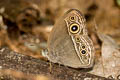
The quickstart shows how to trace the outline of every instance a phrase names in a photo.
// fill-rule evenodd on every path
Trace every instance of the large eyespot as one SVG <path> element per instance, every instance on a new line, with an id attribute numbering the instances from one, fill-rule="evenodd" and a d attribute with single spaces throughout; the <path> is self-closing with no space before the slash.
<path id="1" fill-rule="evenodd" d="M 70 32 L 73 33 L 78 33 L 80 29 L 80 28 L 78 24 L 74 24 L 70 25 Z"/>

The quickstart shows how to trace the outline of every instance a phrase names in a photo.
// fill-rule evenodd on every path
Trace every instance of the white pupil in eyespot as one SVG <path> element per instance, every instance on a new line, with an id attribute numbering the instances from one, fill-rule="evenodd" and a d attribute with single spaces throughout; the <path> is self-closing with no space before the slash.
<path id="1" fill-rule="evenodd" d="M 73 26 L 72 27 L 72 31 L 75 31 L 79 28 L 75 25 Z"/>
<path id="2" fill-rule="evenodd" d="M 87 52 L 84 50 L 82 50 L 81 53 L 84 54 Z"/>

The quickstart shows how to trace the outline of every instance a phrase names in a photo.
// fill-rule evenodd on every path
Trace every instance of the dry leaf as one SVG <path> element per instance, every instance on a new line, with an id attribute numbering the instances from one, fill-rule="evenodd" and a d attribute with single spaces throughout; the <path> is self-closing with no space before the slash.
<path id="1" fill-rule="evenodd" d="M 99 33 L 98 32 L 98 36 L 102 42 L 101 57 L 99 60 L 99 62 L 96 62 L 94 67 L 92 71 L 89 73 L 92 73 L 100 76 L 107 77 L 111 76 L 116 79 L 119 77 L 120 73 L 120 54 L 119 47 L 113 39 L 107 35 Z"/>

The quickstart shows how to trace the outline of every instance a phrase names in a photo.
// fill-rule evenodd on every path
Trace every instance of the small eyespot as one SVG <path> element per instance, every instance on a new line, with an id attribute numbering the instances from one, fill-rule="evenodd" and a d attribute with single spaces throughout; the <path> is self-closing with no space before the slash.
<path id="1" fill-rule="evenodd" d="M 80 28 L 79 29 L 79 25 L 77 24 L 72 24 L 70 27 L 70 32 L 73 33 L 78 33 Z"/>
<path id="2" fill-rule="evenodd" d="M 82 48 L 85 49 L 85 46 L 83 44 Z"/>
<path id="3" fill-rule="evenodd" d="M 76 37 L 76 42 L 80 42 L 80 38 L 78 37 Z"/>
<path id="4" fill-rule="evenodd" d="M 87 53 L 86 52 L 85 50 L 81 50 L 81 52 L 83 55 Z"/>
<path id="5" fill-rule="evenodd" d="M 76 20 L 75 16 L 71 16 L 70 19 L 70 21 L 75 21 Z"/>
<path id="6" fill-rule="evenodd" d="M 81 41 L 80 37 L 76 35 L 75 38 L 76 43 L 81 43 Z"/>

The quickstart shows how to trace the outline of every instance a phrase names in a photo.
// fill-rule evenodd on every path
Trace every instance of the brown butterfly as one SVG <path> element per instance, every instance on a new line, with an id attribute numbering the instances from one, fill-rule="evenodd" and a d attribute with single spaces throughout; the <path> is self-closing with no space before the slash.
<path id="1" fill-rule="evenodd" d="M 48 40 L 48 53 L 46 54 L 44 54 L 51 62 L 56 63 L 63 64 L 63 65 L 75 68 L 89 68 L 93 66 L 94 60 L 94 55 L 95 53 L 93 43 L 91 39 L 89 38 L 86 27 L 86 21 L 84 17 L 80 11 L 76 9 L 71 9 L 65 13 L 56 23 L 52 30 Z"/>

